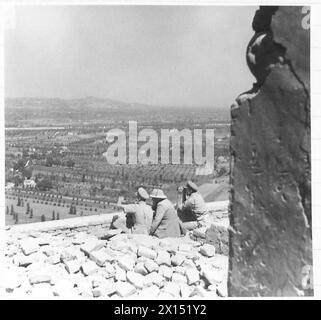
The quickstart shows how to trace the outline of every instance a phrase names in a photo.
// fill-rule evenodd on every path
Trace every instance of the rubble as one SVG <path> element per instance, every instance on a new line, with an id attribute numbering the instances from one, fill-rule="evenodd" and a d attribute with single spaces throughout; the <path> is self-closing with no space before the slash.
<path id="1" fill-rule="evenodd" d="M 227 296 L 227 277 L 228 257 L 217 254 L 213 246 L 204 244 L 187 237 L 159 239 L 148 235 L 130 234 L 116 234 L 108 240 L 101 240 L 96 236 L 85 232 L 86 228 L 76 229 L 71 228 L 66 231 L 58 230 L 51 232 L 33 232 L 32 236 L 22 233 L 8 232 L 4 274 L 9 274 L 7 281 L 0 282 L 0 290 L 14 297 L 51 298 L 92 298 L 115 299 L 133 297 L 140 299 L 171 299 L 178 298 Z"/>

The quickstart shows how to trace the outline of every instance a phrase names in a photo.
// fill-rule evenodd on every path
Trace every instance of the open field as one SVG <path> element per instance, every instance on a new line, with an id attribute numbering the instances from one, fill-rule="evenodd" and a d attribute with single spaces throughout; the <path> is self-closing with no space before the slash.
<path id="1" fill-rule="evenodd" d="M 76 214 L 69 214 L 70 207 L 71 201 L 65 203 L 51 202 L 23 197 L 19 197 L 23 200 L 24 204 L 23 206 L 17 206 L 17 201 L 18 197 L 10 195 L 6 195 L 5 203 L 9 210 L 9 214 L 5 214 L 5 221 L 7 225 L 15 224 L 15 220 L 14 216 L 10 214 L 11 206 L 13 206 L 14 212 L 18 214 L 18 223 L 24 223 L 41 222 L 41 216 L 44 214 L 46 221 L 52 220 L 53 216 L 53 210 L 55 213 L 55 219 L 57 219 L 57 215 L 59 212 L 59 219 L 73 218 L 75 217 L 93 215 L 109 213 L 115 212 L 114 206 L 106 206 L 106 208 L 99 204 L 92 204 L 76 205 Z M 26 214 L 28 202 L 30 207 L 33 211 L 32 218 L 30 212 Z"/>

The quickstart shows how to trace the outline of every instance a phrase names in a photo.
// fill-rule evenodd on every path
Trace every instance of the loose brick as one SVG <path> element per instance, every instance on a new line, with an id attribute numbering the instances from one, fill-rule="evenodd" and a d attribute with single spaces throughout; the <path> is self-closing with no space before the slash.
<path id="1" fill-rule="evenodd" d="M 145 267 L 149 273 L 154 272 L 152 271 L 157 271 L 159 270 L 159 266 L 155 261 L 151 260 L 147 260 L 144 264 Z"/>
<path id="2" fill-rule="evenodd" d="M 98 267 L 93 261 L 90 261 L 83 263 L 81 266 L 83 273 L 88 276 L 89 275 L 90 275 L 98 271 L 99 268 Z"/>
<path id="3" fill-rule="evenodd" d="M 66 261 L 64 262 L 66 270 L 67 270 L 69 274 L 72 274 L 78 272 L 81 266 L 80 262 L 77 260 L 69 260 L 71 261 Z"/>
<path id="4" fill-rule="evenodd" d="M 123 256 L 118 260 L 118 265 L 126 271 L 128 271 L 133 270 L 133 269 L 135 265 L 135 261 L 131 255 L 127 254 Z"/>
<path id="5" fill-rule="evenodd" d="M 193 269 L 191 268 L 186 270 L 186 276 L 188 285 L 191 285 L 199 281 L 199 273 L 197 269 L 195 268 Z"/>
<path id="6" fill-rule="evenodd" d="M 172 276 L 172 282 L 181 283 L 187 283 L 187 281 L 186 276 L 183 275 L 176 272 L 174 272 Z"/>
<path id="7" fill-rule="evenodd" d="M 48 283 L 52 282 L 51 281 L 51 276 L 48 274 L 34 274 L 29 276 L 29 280 L 31 284 Z"/>
<path id="8" fill-rule="evenodd" d="M 109 260 L 109 256 L 104 249 L 102 249 L 98 251 L 94 251 L 89 254 L 90 259 L 96 263 L 96 264 L 100 266 L 104 266 L 105 262 Z"/>
<path id="9" fill-rule="evenodd" d="M 173 255 L 171 259 L 171 264 L 174 266 L 180 266 L 183 262 L 185 259 L 185 255 L 178 253 L 174 255 Z"/>
<path id="10" fill-rule="evenodd" d="M 105 242 L 100 240 L 96 240 L 92 239 L 93 240 L 86 241 L 80 248 L 85 254 L 89 255 L 91 252 L 96 251 L 100 249 L 104 246 Z"/>
<path id="11" fill-rule="evenodd" d="M 118 266 L 117 264 L 115 267 L 115 279 L 118 281 L 126 281 L 126 271 Z"/>
<path id="12" fill-rule="evenodd" d="M 39 246 L 36 240 L 34 240 L 23 239 L 20 244 L 22 251 L 25 255 L 30 255 L 30 254 L 38 251 L 39 250 Z"/>
<path id="13" fill-rule="evenodd" d="M 51 256 L 46 259 L 45 262 L 46 262 L 50 264 L 54 264 L 52 265 L 60 263 L 60 254 L 56 254 L 56 255 Z"/>
<path id="14" fill-rule="evenodd" d="M 134 271 L 142 275 L 143 275 L 143 276 L 148 274 L 148 272 L 144 265 L 144 262 L 140 262 L 138 263 L 137 263 L 134 269 Z"/>
<path id="15" fill-rule="evenodd" d="M 150 285 L 154 284 L 158 286 L 161 286 L 165 280 L 163 276 L 156 272 L 153 272 L 145 276 L 145 284 L 146 286 L 150 286 Z"/>
<path id="16" fill-rule="evenodd" d="M 145 281 L 143 276 L 140 274 L 136 272 L 130 271 L 128 271 L 126 277 L 127 275 L 127 280 L 138 289 L 143 289 Z"/>
<path id="17" fill-rule="evenodd" d="M 162 251 L 158 251 L 158 254 L 156 259 L 156 263 L 159 265 L 164 265 L 171 266 L 171 260 L 170 255 L 167 251 L 161 250 Z"/>
<path id="18" fill-rule="evenodd" d="M 201 272 L 202 276 L 203 276 L 207 283 L 212 284 L 218 284 L 222 282 L 223 280 L 223 272 L 215 269 L 214 268 L 204 267 Z"/>
<path id="19" fill-rule="evenodd" d="M 127 297 L 135 293 L 136 292 L 136 288 L 134 286 L 127 282 L 118 281 L 115 285 L 117 294 L 118 294 L 122 297 Z"/>
<path id="20" fill-rule="evenodd" d="M 208 244 L 204 244 L 204 245 L 200 247 L 200 253 L 204 255 L 204 256 L 211 257 L 215 255 L 215 247 L 212 245 Z"/>
<path id="21" fill-rule="evenodd" d="M 161 265 L 159 269 L 159 273 L 167 280 L 171 280 L 173 272 L 173 269 L 172 268 L 165 265 Z"/>
<path id="22" fill-rule="evenodd" d="M 178 284 L 177 283 L 169 282 L 164 285 L 163 290 L 164 292 L 169 293 L 175 298 L 179 297 L 180 295 L 180 288 Z"/>
<path id="23" fill-rule="evenodd" d="M 148 287 L 143 289 L 138 293 L 138 297 L 141 299 L 145 299 L 147 300 L 151 299 L 155 299 L 158 295 L 160 291 L 159 287 L 156 285 L 152 285 Z"/>
<path id="24" fill-rule="evenodd" d="M 137 256 L 142 256 L 147 258 L 150 259 L 154 260 L 157 256 L 157 252 L 154 250 L 146 247 L 140 246 L 139 245 L 137 253 L 139 255 Z"/>

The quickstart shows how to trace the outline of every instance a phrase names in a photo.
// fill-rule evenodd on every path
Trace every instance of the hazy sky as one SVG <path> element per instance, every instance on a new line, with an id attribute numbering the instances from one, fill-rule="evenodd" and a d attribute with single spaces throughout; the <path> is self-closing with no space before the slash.
<path id="1" fill-rule="evenodd" d="M 5 53 L 5 88 L 7 97 L 49 97 L 76 98 L 88 96 L 95 96 L 134 102 L 162 105 L 193 105 L 230 106 L 236 96 L 243 91 L 249 89 L 254 80 L 247 67 L 245 59 L 246 46 L 253 34 L 251 23 L 256 7 L 177 6 L 21 6 L 16 8 L 16 28 L 6 32 Z"/>

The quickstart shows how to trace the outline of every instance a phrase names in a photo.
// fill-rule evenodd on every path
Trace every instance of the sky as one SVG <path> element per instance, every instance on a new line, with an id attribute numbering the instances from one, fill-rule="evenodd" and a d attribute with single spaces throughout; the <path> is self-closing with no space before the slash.
<path id="1" fill-rule="evenodd" d="M 17 6 L 15 11 L 16 25 L 14 29 L 5 31 L 5 97 L 40 97 L 77 98 L 92 96 L 131 102 L 171 106 L 206 106 L 229 107 L 238 94 L 251 88 L 254 79 L 246 64 L 245 54 L 247 45 L 253 35 L 251 24 L 256 7 L 182 6 Z"/>

